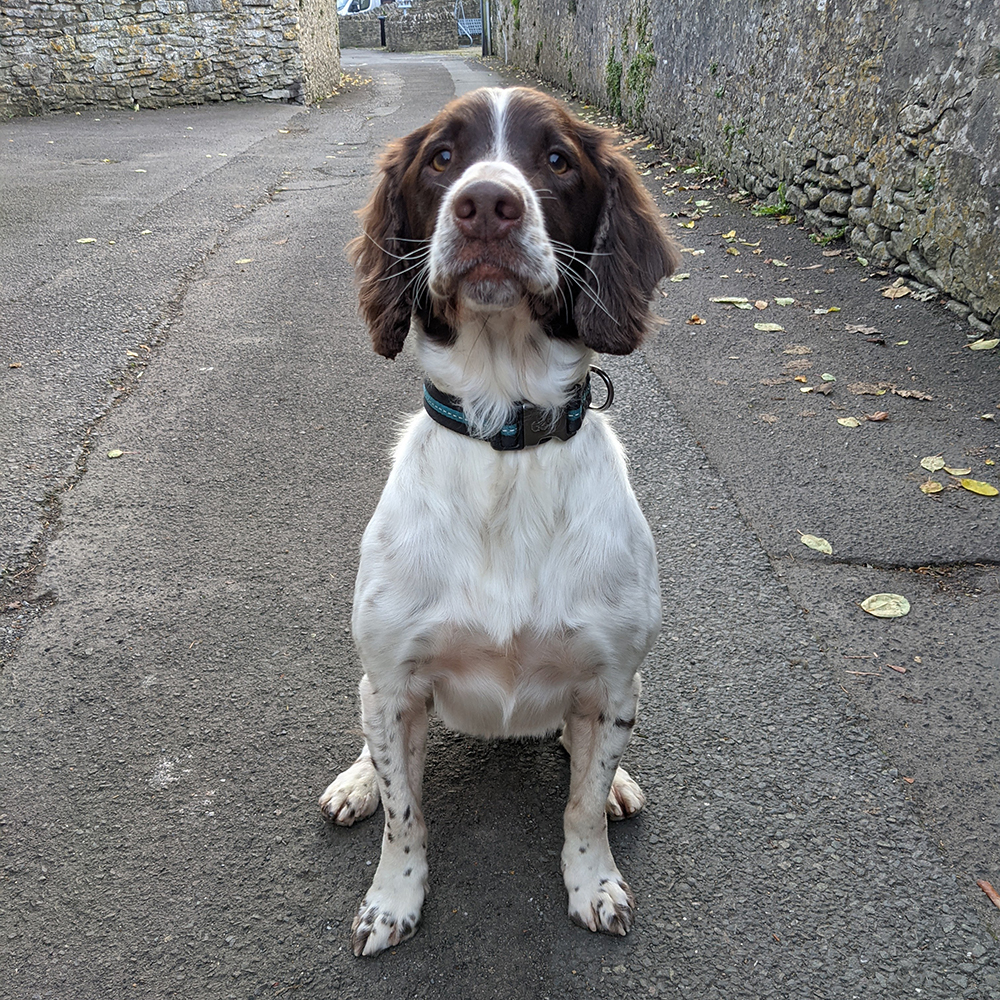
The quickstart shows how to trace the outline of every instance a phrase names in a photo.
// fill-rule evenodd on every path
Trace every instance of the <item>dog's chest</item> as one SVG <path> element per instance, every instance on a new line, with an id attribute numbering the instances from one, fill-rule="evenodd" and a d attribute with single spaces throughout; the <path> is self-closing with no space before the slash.
<path id="1" fill-rule="evenodd" d="M 617 441 L 597 420 L 569 443 L 542 446 L 534 453 L 499 459 L 490 448 L 417 419 L 405 435 L 380 503 L 364 536 L 355 598 L 354 633 L 367 672 L 423 685 L 445 721 L 463 730 L 492 735 L 544 732 L 558 724 L 581 681 L 615 671 L 625 649 L 646 651 L 659 625 L 659 596 L 653 539 L 627 482 Z"/>

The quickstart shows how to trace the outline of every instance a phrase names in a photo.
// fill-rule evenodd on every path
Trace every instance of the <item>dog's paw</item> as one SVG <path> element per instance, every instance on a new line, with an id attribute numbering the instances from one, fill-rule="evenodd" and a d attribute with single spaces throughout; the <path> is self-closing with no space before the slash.
<path id="1" fill-rule="evenodd" d="M 610 820 L 618 820 L 630 818 L 639 812 L 646 805 L 646 797 L 638 785 L 623 768 L 619 767 L 616 772 L 606 805 L 606 812 Z"/>
<path id="2" fill-rule="evenodd" d="M 397 901 L 390 901 L 382 895 L 370 891 L 364 900 L 353 922 L 351 944 L 355 956 L 373 956 L 408 939 L 416 932 L 420 917 L 420 903 L 408 910 Z"/>
<path id="3" fill-rule="evenodd" d="M 319 798 L 319 807 L 324 814 L 338 825 L 349 826 L 373 813 L 378 806 L 380 797 L 376 774 L 370 758 L 362 756 L 349 768 L 340 774 L 325 790 Z"/>
<path id="4" fill-rule="evenodd" d="M 635 898 L 629 887 L 619 875 L 602 878 L 593 886 L 569 886 L 569 916 L 575 923 L 592 931 L 620 936 L 627 934 L 633 923 L 636 904 Z"/>

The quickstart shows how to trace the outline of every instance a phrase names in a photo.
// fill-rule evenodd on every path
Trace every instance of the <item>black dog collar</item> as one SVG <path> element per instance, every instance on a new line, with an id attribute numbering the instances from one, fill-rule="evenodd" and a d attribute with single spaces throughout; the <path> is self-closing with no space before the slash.
<path id="1" fill-rule="evenodd" d="M 565 441 L 575 435 L 581 427 L 586 409 L 605 410 L 612 404 L 614 394 L 613 385 L 607 373 L 592 365 L 590 369 L 604 381 L 608 397 L 600 407 L 591 407 L 590 376 L 574 387 L 570 400 L 553 415 L 553 411 L 525 401 L 518 401 L 514 405 L 510 420 L 494 436 L 479 439 L 488 441 L 494 450 L 503 451 L 519 450 L 544 443 L 554 438 Z M 423 398 L 425 410 L 433 420 L 449 429 L 466 436 L 473 437 L 459 399 L 441 391 L 429 381 L 425 381 Z"/>

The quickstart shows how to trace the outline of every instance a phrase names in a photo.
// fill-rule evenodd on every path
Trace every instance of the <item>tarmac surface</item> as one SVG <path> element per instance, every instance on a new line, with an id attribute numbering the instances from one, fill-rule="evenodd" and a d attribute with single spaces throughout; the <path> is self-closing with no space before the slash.
<path id="1" fill-rule="evenodd" d="M 357 664 L 347 631 L 358 540 L 379 494 L 399 418 L 419 406 L 419 373 L 408 355 L 389 363 L 370 352 L 344 254 L 381 145 L 424 122 L 455 93 L 515 77 L 456 54 L 406 56 L 344 51 L 352 85 L 320 108 L 257 104 L 52 116 L 0 124 L 0 443 L 3 447 L 0 632 L 0 935 L 7 997 L 433 997 L 928 998 L 1000 998 L 999 915 L 975 880 L 1000 881 L 997 610 L 1000 603 L 1000 500 L 951 487 L 925 496 L 920 458 L 932 455 L 1000 486 L 1000 350 L 969 351 L 968 327 L 936 302 L 883 296 L 895 278 L 810 242 L 796 226 L 752 215 L 733 190 L 637 138 L 631 148 L 684 252 L 680 280 L 663 284 L 661 325 L 640 354 L 604 362 L 616 381 L 615 420 L 660 551 L 666 616 L 662 637 L 646 663 L 640 719 L 627 761 L 651 801 L 643 814 L 610 830 L 615 857 L 640 900 L 635 930 L 624 940 L 591 935 L 569 923 L 558 861 L 568 765 L 555 740 L 488 744 L 432 726 L 425 789 L 432 884 L 417 937 L 373 961 L 350 954 L 349 924 L 379 856 L 380 819 L 342 830 L 323 821 L 315 798 L 359 749 Z M 858 602 L 882 590 L 908 596 L 911 614 L 891 620 L 868 617 Z M 831 557 L 804 547 L 800 531 L 830 539 Z M 768 303 L 751 311 L 711 300 L 726 296 Z"/>

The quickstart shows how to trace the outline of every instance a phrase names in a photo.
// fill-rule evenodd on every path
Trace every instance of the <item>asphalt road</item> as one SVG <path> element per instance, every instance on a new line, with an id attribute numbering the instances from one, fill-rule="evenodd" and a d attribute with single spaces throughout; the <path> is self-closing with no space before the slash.
<path id="1" fill-rule="evenodd" d="M 356 83 L 321 109 L 255 104 L 25 119 L 0 126 L 0 441 L 3 445 L 0 718 L 0 934 L 4 997 L 445 997 L 918 998 L 1000 997 L 999 917 L 974 880 L 1000 881 L 997 735 L 998 500 L 957 489 L 926 497 L 919 458 L 937 453 L 1000 486 L 997 423 L 981 417 L 1000 412 L 999 352 L 967 350 L 966 327 L 937 303 L 882 297 L 892 280 L 841 256 L 825 257 L 795 226 L 753 216 L 713 179 L 674 171 L 642 141 L 632 148 L 684 249 L 683 280 L 664 283 L 663 324 L 640 355 L 606 361 L 617 383 L 616 419 L 660 550 L 667 622 L 644 671 L 644 700 L 627 764 L 651 799 L 647 812 L 611 830 L 616 859 L 640 899 L 636 929 L 624 940 L 593 936 L 568 922 L 558 860 L 568 765 L 554 741 L 488 744 L 432 727 L 425 793 L 432 885 L 418 936 L 374 961 L 353 958 L 348 926 L 378 857 L 380 820 L 341 830 L 323 822 L 314 801 L 328 780 L 357 753 L 357 665 L 347 630 L 357 542 L 379 494 L 398 418 L 419 405 L 419 374 L 410 358 L 376 359 L 357 316 L 344 253 L 381 144 L 425 121 L 453 94 L 508 77 L 453 55 L 393 56 L 345 52 Z M 906 594 L 913 608 L 905 619 L 872 619 L 857 604 L 876 590 Z M 933 397 L 855 395 L 858 383 L 883 384 Z M 805 548 L 799 530 L 830 539 L 832 557 Z M 753 312 L 710 301 L 728 295 L 769 304 Z M 889 419 L 839 425 L 882 409 Z M 876 344 L 847 325 L 876 327 Z"/>

